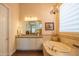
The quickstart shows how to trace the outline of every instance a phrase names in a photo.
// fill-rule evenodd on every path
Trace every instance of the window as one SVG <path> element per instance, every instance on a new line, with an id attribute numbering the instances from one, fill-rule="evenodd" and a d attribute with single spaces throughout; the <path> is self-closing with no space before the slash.
<path id="1" fill-rule="evenodd" d="M 65 3 L 67 4 L 62 4 L 62 6 L 60 8 L 60 32 L 79 32 L 79 4 L 77 3 Z"/>

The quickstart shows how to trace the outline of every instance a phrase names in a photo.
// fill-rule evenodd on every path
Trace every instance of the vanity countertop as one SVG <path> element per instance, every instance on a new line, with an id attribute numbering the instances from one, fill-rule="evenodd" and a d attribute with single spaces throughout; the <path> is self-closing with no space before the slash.
<path id="1" fill-rule="evenodd" d="M 16 35 L 16 38 L 43 38 L 43 36 L 41 34 L 40 36 L 34 35 Z"/>

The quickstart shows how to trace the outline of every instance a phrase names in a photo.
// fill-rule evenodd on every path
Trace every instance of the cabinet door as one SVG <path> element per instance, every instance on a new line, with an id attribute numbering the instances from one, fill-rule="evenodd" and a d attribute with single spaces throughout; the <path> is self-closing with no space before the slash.
<path id="1" fill-rule="evenodd" d="M 35 50 L 41 50 L 42 48 L 42 42 L 43 42 L 41 38 L 30 38 L 30 46 L 29 44 L 30 48 L 30 49 Z"/>
<path id="2" fill-rule="evenodd" d="M 28 38 L 17 38 L 17 50 L 30 50 L 31 49 L 31 45 L 30 47 L 31 44 L 30 41 L 32 41 Z"/>
<path id="3" fill-rule="evenodd" d="M 39 38 L 35 41 L 37 41 L 36 44 L 37 51 L 38 50 L 42 50 L 42 45 L 43 41 L 42 38 Z"/>
<path id="4" fill-rule="evenodd" d="M 15 39 L 17 40 L 16 46 L 17 44 L 17 50 L 41 50 L 42 48 L 42 41 L 43 43 L 42 38 L 19 38 Z"/>
<path id="5" fill-rule="evenodd" d="M 36 44 L 37 46 L 36 41 L 38 39 L 34 38 L 30 38 L 30 46 L 31 50 L 36 50 L 37 49 Z"/>

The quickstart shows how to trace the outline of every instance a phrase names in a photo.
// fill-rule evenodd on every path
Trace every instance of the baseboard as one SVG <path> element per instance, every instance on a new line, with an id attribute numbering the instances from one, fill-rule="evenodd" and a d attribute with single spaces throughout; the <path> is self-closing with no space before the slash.
<path id="1" fill-rule="evenodd" d="M 15 53 L 16 49 L 15 49 L 8 55 L 11 56 Z"/>
<path id="2" fill-rule="evenodd" d="M 15 50 L 18 51 L 43 51 L 41 50 Z"/>

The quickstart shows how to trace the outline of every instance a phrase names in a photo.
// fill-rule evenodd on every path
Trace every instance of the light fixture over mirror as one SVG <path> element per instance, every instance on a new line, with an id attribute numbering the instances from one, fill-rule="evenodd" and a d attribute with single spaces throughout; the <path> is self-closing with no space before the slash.
<path id="1" fill-rule="evenodd" d="M 32 16 L 28 16 L 27 18 L 26 16 L 24 21 L 37 21 L 39 19 L 36 17 Z"/>

